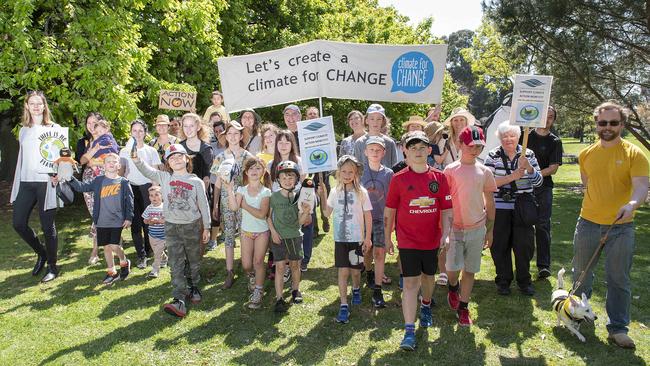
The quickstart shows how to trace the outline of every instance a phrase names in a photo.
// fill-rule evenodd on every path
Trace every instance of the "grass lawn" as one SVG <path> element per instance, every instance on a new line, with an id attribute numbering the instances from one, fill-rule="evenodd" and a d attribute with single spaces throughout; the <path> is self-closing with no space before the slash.
<path id="1" fill-rule="evenodd" d="M 454 314 L 446 304 L 446 289 L 439 287 L 435 291 L 434 326 L 426 330 L 417 328 L 418 349 L 410 353 L 397 349 L 404 332 L 399 293 L 395 283 L 385 291 L 389 307 L 376 312 L 370 305 L 371 290 L 363 289 L 363 305 L 352 307 L 350 324 L 336 325 L 334 318 L 338 309 L 338 292 L 333 264 L 333 243 L 331 234 L 318 237 L 311 265 L 302 282 L 305 303 L 292 306 L 286 315 L 278 316 L 272 312 L 273 287 L 267 282 L 263 309 L 251 310 L 245 307 L 248 295 L 240 268 L 235 286 L 229 290 L 220 289 L 226 271 L 222 245 L 205 257 L 202 267 L 204 302 L 192 308 L 185 319 L 178 320 L 161 311 L 161 305 L 170 298 L 169 271 L 164 269 L 160 278 L 151 281 L 145 278 L 147 271 L 134 268 L 132 276 L 108 289 L 99 284 L 104 275 L 103 266 L 87 266 L 91 243 L 87 235 L 90 218 L 79 200 L 76 205 L 62 210 L 56 215 L 59 231 L 61 278 L 48 284 L 41 284 L 29 274 L 35 258 L 25 243 L 20 240 L 11 227 L 9 206 L 3 208 L 5 220 L 0 221 L 0 315 L 0 358 L 2 365 L 114 364 L 119 365 L 308 364 L 412 365 L 416 364 L 487 365 L 640 365 L 650 360 L 650 278 L 650 253 L 644 248 L 650 240 L 650 209 L 644 207 L 637 214 L 637 254 L 634 259 L 630 334 L 637 343 L 636 351 L 623 350 L 607 343 L 603 264 L 598 265 L 592 304 L 599 317 L 595 325 L 584 324 L 581 330 L 588 340 L 583 344 L 567 330 L 556 326 L 549 299 L 557 280 L 534 282 L 538 293 L 530 299 L 516 292 L 506 297 L 497 295 L 493 284 L 494 268 L 489 253 L 485 253 L 470 307 L 475 324 L 470 329 L 458 328 Z M 553 222 L 553 271 L 570 266 L 572 255 L 572 237 L 582 195 L 570 187 L 578 182 L 577 165 L 560 167 L 555 194 Z M 398 273 L 394 257 L 389 257 L 388 274 L 397 282 Z M 134 258 L 130 235 L 126 234 L 127 254 Z M 564 149 L 575 147 L 567 140 Z M 36 214 L 32 226 L 39 228 Z"/>

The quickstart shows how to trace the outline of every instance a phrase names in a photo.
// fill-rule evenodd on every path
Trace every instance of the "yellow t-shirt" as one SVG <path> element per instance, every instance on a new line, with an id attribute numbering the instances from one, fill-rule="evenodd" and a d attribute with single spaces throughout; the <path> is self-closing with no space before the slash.
<path id="1" fill-rule="evenodd" d="M 263 160 L 266 166 L 273 160 L 274 156 L 274 154 L 272 154 L 264 152 L 258 152 L 256 156 Z"/>
<path id="2" fill-rule="evenodd" d="M 206 124 L 209 122 L 210 115 L 215 112 L 219 112 L 222 116 L 224 122 L 228 122 L 230 121 L 230 117 L 226 110 L 224 106 L 215 107 L 214 105 L 210 105 L 206 110 L 203 116 L 203 123 Z M 213 126 L 207 126 L 211 128 Z"/>
<path id="3" fill-rule="evenodd" d="M 613 223 L 620 208 L 630 201 L 633 190 L 631 177 L 647 177 L 649 173 L 649 165 L 648 160 L 643 151 L 633 144 L 625 140 L 621 140 L 621 144 L 603 149 L 599 141 L 581 151 L 579 155 L 580 172 L 587 177 L 587 187 L 583 200 L 580 216 L 595 223 L 603 225 L 609 225 Z M 630 219 L 623 222 L 633 221 Z"/>

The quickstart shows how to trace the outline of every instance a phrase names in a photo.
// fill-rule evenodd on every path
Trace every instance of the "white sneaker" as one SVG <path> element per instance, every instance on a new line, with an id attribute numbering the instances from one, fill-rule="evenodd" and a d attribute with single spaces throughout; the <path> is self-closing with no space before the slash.
<path id="1" fill-rule="evenodd" d="M 446 273 L 440 273 L 436 281 L 436 284 L 440 286 L 447 286 L 448 282 L 448 278 Z"/>
<path id="2" fill-rule="evenodd" d="M 261 307 L 261 304 L 263 295 L 263 291 L 262 289 L 254 288 L 253 292 L 250 297 L 250 301 L 248 305 L 249 309 L 257 309 Z"/>
<path id="3" fill-rule="evenodd" d="M 255 274 L 253 273 L 249 273 L 248 276 L 248 288 L 249 292 L 253 292 L 255 288 Z"/>
<path id="4" fill-rule="evenodd" d="M 288 265 L 285 269 L 285 274 L 284 272 L 283 279 L 284 283 L 288 283 L 291 278 L 291 270 L 289 266 Z"/>

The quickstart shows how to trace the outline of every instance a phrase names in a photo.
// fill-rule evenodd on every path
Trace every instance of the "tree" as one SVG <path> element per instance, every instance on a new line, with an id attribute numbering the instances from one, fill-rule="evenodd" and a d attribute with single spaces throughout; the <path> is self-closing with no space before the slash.
<path id="1" fill-rule="evenodd" d="M 617 99 L 630 109 L 632 114 L 626 128 L 649 149 L 650 147 L 650 131 L 638 113 L 638 106 L 649 101 L 648 90 L 650 86 L 650 0 L 645 2 L 629 0 L 495 0 L 484 4 L 485 12 L 504 38 L 507 46 L 512 52 L 528 55 L 530 63 L 536 72 L 554 75 L 554 98 L 557 104 L 574 114 L 589 118 L 593 108 L 604 100 Z"/>

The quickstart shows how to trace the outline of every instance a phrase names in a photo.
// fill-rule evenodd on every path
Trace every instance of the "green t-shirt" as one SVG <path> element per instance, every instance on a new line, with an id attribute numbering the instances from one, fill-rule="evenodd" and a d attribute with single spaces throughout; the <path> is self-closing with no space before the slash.
<path id="1" fill-rule="evenodd" d="M 270 206 L 272 210 L 272 223 L 282 239 L 296 238 L 301 236 L 300 226 L 298 218 L 298 209 L 297 205 L 292 203 L 293 200 L 291 200 L 287 197 L 283 196 L 280 191 L 272 193 L 270 200 Z"/>

